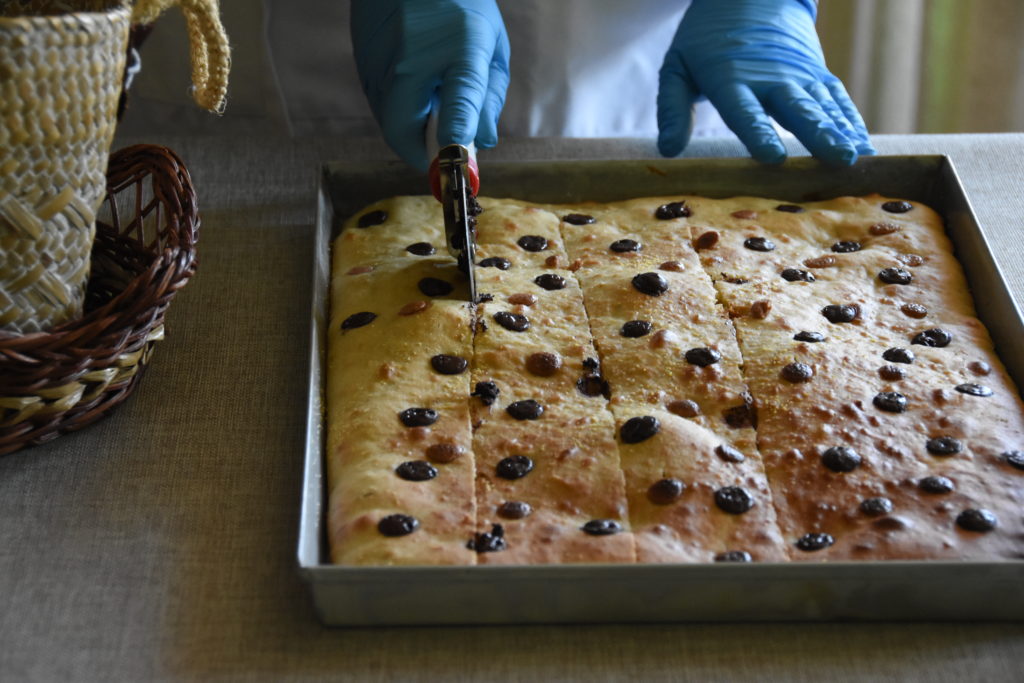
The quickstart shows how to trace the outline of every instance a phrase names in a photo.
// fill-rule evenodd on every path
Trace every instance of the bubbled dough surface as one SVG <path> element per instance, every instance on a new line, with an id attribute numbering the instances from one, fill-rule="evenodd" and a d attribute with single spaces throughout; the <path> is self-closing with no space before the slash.
<path id="1" fill-rule="evenodd" d="M 495 382 L 501 393 L 491 407 L 473 400 L 474 431 L 473 444 L 477 465 L 477 494 L 480 528 L 487 531 L 495 522 L 503 526 L 508 549 L 478 555 L 483 564 L 524 564 L 590 562 L 634 562 L 637 558 L 627 510 L 623 473 L 615 443 L 613 419 L 604 396 L 586 396 L 576 389 L 577 380 L 586 372 L 583 361 L 597 356 L 592 342 L 581 290 L 572 272 L 554 267 L 567 262 L 556 219 L 550 212 L 530 207 L 485 204 L 478 221 L 478 260 L 492 255 L 509 259 L 511 269 L 477 268 L 478 290 L 492 295 L 494 300 L 481 304 L 475 340 L 473 382 Z M 521 479 L 507 480 L 495 474 L 499 461 L 518 454 L 531 458 L 535 468 Z M 548 378 L 532 374 L 527 368 L 527 360 L 532 353 L 556 354 L 563 365 Z M 511 402 L 533 399 L 545 408 L 536 420 L 516 420 L 505 410 Z M 596 537 L 581 531 L 584 524 L 594 519 L 610 519 L 622 524 L 622 533 Z M 501 519 L 495 512 L 505 501 L 522 501 L 531 505 L 532 513 L 520 520 Z M 506 329 L 493 318 L 499 311 L 527 316 L 531 325 L 525 332 Z M 516 243 L 524 234 L 546 237 L 547 249 L 528 253 Z M 565 288 L 547 291 L 534 282 L 543 273 L 557 274 L 565 280 Z M 532 295 L 536 300 L 529 306 L 508 301 L 517 295 Z"/>
<path id="2" fill-rule="evenodd" d="M 879 208 L 886 199 L 876 196 L 806 204 L 798 215 L 774 211 L 774 203 L 763 199 L 735 200 L 759 215 L 737 234 L 724 232 L 719 247 L 701 253 L 710 273 L 724 264 L 750 282 L 736 285 L 719 277 L 715 283 L 724 304 L 732 310 L 744 361 L 744 375 L 758 406 L 758 444 L 769 475 L 784 537 L 791 543 L 807 532 L 828 532 L 837 540 L 832 547 L 811 553 L 791 551 L 797 560 L 1020 557 L 1024 543 L 1023 497 L 1018 476 L 997 456 L 1022 445 L 1024 406 L 994 353 L 987 333 L 976 318 L 963 274 L 937 215 L 921 204 L 905 214 L 891 214 Z M 821 464 L 821 454 L 832 445 L 852 448 L 864 459 L 860 467 L 849 473 L 834 473 Z M 997 515 L 999 531 L 983 534 L 963 530 L 954 521 L 965 508 L 986 508 Z M 953 333 L 953 342 L 943 349 L 910 344 L 915 334 L 935 326 Z M 853 323 L 831 324 L 819 311 L 827 304 L 857 304 L 861 315 Z M 876 393 L 896 390 L 907 397 L 908 410 L 900 415 L 883 411 L 871 404 Z M 965 445 L 962 453 L 946 457 L 928 454 L 925 442 L 936 436 L 953 436 Z M 782 367 L 796 361 L 812 366 L 816 374 L 809 382 L 793 384 L 780 378 Z M 950 494 L 926 494 L 916 484 L 930 474 L 950 477 L 957 489 Z M 861 500 L 884 496 L 893 502 L 893 513 L 874 518 L 860 511 Z M 908 285 L 886 284 L 877 279 L 879 270 L 900 267 L 914 275 Z M 773 252 L 755 252 L 741 246 L 745 236 L 766 236 L 778 246 Z M 892 347 L 909 349 L 917 356 L 913 364 L 893 364 L 881 357 Z M 993 397 L 969 397 L 953 389 L 966 381 L 992 387 Z M 816 282 L 788 282 L 778 275 L 786 267 L 804 268 L 815 276 Z M 840 239 L 861 242 L 861 251 L 835 254 L 829 247 Z M 826 334 L 824 343 L 797 342 L 791 338 L 802 329 Z M 903 380 L 882 380 L 878 368 L 891 363 L 905 371 Z M 766 319 L 749 316 L 749 306 L 758 299 L 772 302 Z M 923 319 L 911 318 L 900 310 L 904 303 L 922 304 L 929 312 Z M 967 365 L 981 359 L 994 366 L 989 376 L 974 376 Z M 870 226 L 885 222 L 900 228 L 886 235 L 871 235 Z M 831 256 L 835 264 L 824 268 L 807 267 L 805 260 Z M 726 226 L 732 217 L 709 211 L 709 222 Z M 920 257 L 918 265 L 907 265 L 907 254 Z"/>
<path id="3" fill-rule="evenodd" d="M 475 477 L 469 407 L 464 397 L 469 393 L 469 373 L 441 376 L 430 367 L 430 357 L 442 353 L 472 358 L 471 311 L 460 294 L 465 287 L 445 251 L 438 230 L 423 237 L 423 212 L 429 215 L 434 206 L 415 197 L 408 202 L 393 200 L 369 207 L 389 210 L 387 250 L 370 238 L 380 227 L 354 228 L 354 218 L 335 246 L 328 348 L 327 404 L 328 408 L 327 462 L 329 495 L 328 530 L 334 563 L 355 565 L 475 564 L 475 555 L 464 547 L 476 528 Z M 426 459 L 426 449 L 437 442 L 461 446 L 467 452 L 453 463 L 435 464 L 439 476 L 428 482 L 410 482 L 399 477 L 394 470 L 401 462 Z M 421 528 L 405 537 L 383 539 L 376 526 L 381 518 L 399 512 L 417 517 Z M 398 414 L 410 406 L 437 409 L 440 418 L 428 427 L 406 428 Z M 434 277 L 454 283 L 455 291 L 447 297 L 428 298 L 416 286 L 423 277 Z M 367 326 L 341 331 L 341 323 L 352 314 L 364 311 L 376 312 L 377 318 Z M 419 258 L 405 251 L 406 244 L 432 240 L 439 254 Z M 428 301 L 427 309 L 408 316 L 399 313 L 407 304 Z"/>
<path id="4" fill-rule="evenodd" d="M 997 456 L 1022 445 L 1024 407 L 975 315 L 964 280 L 936 215 L 921 205 L 905 215 L 881 211 L 878 196 L 804 204 L 804 213 L 775 212 L 776 201 L 751 197 L 719 201 L 692 197 L 650 198 L 608 205 L 536 206 L 517 201 L 482 199 L 477 260 L 497 255 L 513 262 L 512 271 L 477 268 L 480 290 L 495 294 L 480 310 L 489 332 L 478 337 L 472 380 L 494 379 L 504 392 L 492 409 L 471 401 L 479 508 L 477 531 L 502 522 L 513 550 L 479 555 L 483 562 L 621 561 L 634 542 L 640 561 L 708 561 L 716 551 L 747 550 L 757 559 L 827 560 L 938 557 L 1019 557 L 1024 546 L 1021 475 Z M 390 260 L 417 261 L 411 269 L 397 266 L 396 295 L 374 299 L 400 308 L 408 297 L 423 298 L 414 287 L 426 270 L 450 268 L 436 204 L 417 197 L 380 203 L 404 219 L 384 243 L 350 236 L 334 272 L 388 259 L 412 242 L 433 241 L 439 255 Z M 594 342 L 612 388 L 612 402 L 583 397 L 573 389 Z M 658 435 L 639 444 L 614 444 L 619 424 L 635 414 L 657 415 L 663 426 Z M 726 482 L 747 487 L 759 504 L 743 515 L 729 515 L 714 507 L 713 490 Z M 886 382 L 877 375 L 882 351 L 894 345 L 910 349 L 918 356 L 902 381 Z M 719 416 L 750 388 L 761 420 L 757 430 L 730 428 Z M 461 554 L 432 547 L 425 552 L 368 551 L 366 558 L 404 563 L 467 561 Z M 672 470 L 688 487 L 675 506 L 655 506 L 646 499 L 646 487 Z M 952 523 L 960 509 L 983 506 L 999 516 L 999 530 L 986 534 L 964 532 Z M 502 407 L 532 397 L 551 409 L 544 416 L 560 430 L 536 431 L 534 422 L 511 420 Z M 854 473 L 832 473 L 819 463 L 824 448 L 842 444 L 855 448 L 865 461 Z M 572 532 L 589 517 L 623 518 L 623 499 L 628 503 L 627 533 L 596 539 Z M 501 456 L 522 453 L 534 457 L 536 472 L 512 483 L 492 475 Z M 523 368 L 528 353 L 554 350 L 563 356 L 563 368 L 552 378 L 533 378 Z M 499 309 L 524 314 L 545 329 L 544 336 L 504 331 L 491 318 Z M 628 285 L 633 274 L 657 271 L 671 283 L 663 297 L 645 297 Z M 953 332 L 955 342 L 943 350 L 909 344 L 914 333 L 936 326 Z M 906 395 L 911 409 L 900 415 L 878 411 L 870 402 L 877 392 L 897 390 Z M 501 501 L 529 498 L 536 512 L 525 520 L 498 520 L 493 512 Z M 928 455 L 923 442 L 942 434 L 962 439 L 965 452 L 945 458 Z M 837 537 L 834 547 L 813 553 L 797 551 L 794 542 L 802 533 L 825 531 Z M 829 303 L 860 305 L 860 317 L 852 324 L 830 324 L 819 311 Z M 702 370 L 680 360 L 694 346 L 716 347 L 723 362 Z M 782 366 L 797 359 L 816 369 L 812 382 L 793 385 L 779 378 Z M 949 494 L 923 494 L 916 482 L 928 473 L 953 478 L 957 490 Z M 859 501 L 876 495 L 891 498 L 895 511 L 879 520 L 862 514 Z M 660 222 L 652 217 L 657 205 L 683 199 L 693 216 Z M 915 274 L 911 285 L 887 285 L 876 280 L 879 269 L 898 266 Z M 702 416 L 683 419 L 662 409 L 678 397 L 699 402 Z M 738 466 L 707 455 L 717 443 L 730 443 L 749 457 Z M 559 272 L 568 282 L 567 289 L 548 293 L 531 283 L 540 272 Z M 618 334 L 623 322 L 649 318 L 655 329 L 646 337 L 627 339 Z M 967 397 L 952 388 L 969 380 L 987 385 L 996 393 L 988 398 Z M 400 426 L 381 429 L 380 439 L 415 452 Z M 545 236 L 548 250 L 526 253 L 515 241 L 524 234 Z M 788 266 L 813 272 L 815 283 L 786 282 L 778 274 Z M 720 234 L 716 246 L 696 253 L 689 242 L 711 229 Z M 607 245 L 625 237 L 643 243 L 640 253 L 612 253 Z M 743 247 L 743 239 L 757 236 L 773 240 L 776 250 L 761 253 Z M 820 331 L 829 339 L 825 344 L 796 343 L 791 336 L 801 330 Z M 625 499 L 614 482 L 603 500 L 595 493 L 612 480 L 613 464 L 625 475 Z M 568 212 L 594 215 L 596 223 L 577 227 L 557 220 Z M 854 239 L 865 248 L 839 255 L 829 250 L 834 241 Z M 905 303 L 920 303 L 930 311 L 924 319 L 910 318 L 899 309 Z M 511 305 L 506 297 L 521 291 L 538 295 L 534 306 Z M 975 359 L 989 362 L 992 372 L 980 378 L 966 369 Z M 901 228 L 888 235 L 870 235 L 868 228 L 879 221 Z M 764 320 L 750 316 L 752 303 L 772 302 Z M 372 511 L 336 526 L 368 526 Z M 382 545 L 412 546 L 419 532 Z M 657 270 L 666 260 L 679 261 L 683 272 Z M 658 329 L 671 330 L 654 348 L 650 343 Z M 827 267 L 808 267 L 806 262 L 830 256 Z M 573 308 L 581 286 L 586 306 Z M 558 432 L 568 425 L 579 434 L 571 438 Z M 920 256 L 920 264 L 907 264 L 908 253 Z M 444 438 L 467 438 L 457 428 Z M 735 217 L 737 209 L 755 212 L 753 216 Z"/>

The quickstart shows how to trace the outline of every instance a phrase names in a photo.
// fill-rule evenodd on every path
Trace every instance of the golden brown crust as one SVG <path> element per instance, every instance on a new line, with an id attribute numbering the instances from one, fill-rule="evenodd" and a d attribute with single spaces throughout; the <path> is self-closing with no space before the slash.
<path id="1" fill-rule="evenodd" d="M 1020 558 L 1024 553 L 1024 471 L 1009 463 L 1005 454 L 1024 450 L 1024 405 L 975 315 L 965 281 L 937 214 L 916 202 L 903 214 L 885 210 L 887 198 L 873 195 L 786 206 L 760 198 L 655 197 L 608 204 L 549 206 L 485 198 L 478 226 L 478 258 L 493 265 L 477 269 L 480 290 L 494 297 L 476 308 L 465 304 L 465 287 L 445 249 L 439 206 L 432 198 L 394 198 L 354 215 L 335 245 L 328 389 L 329 530 L 334 561 L 345 564 L 423 564 L 605 562 L 705 562 L 749 553 L 752 561 L 955 558 Z M 376 524 L 395 511 L 413 514 L 421 526 L 406 536 L 382 537 Z M 401 479 L 394 469 L 407 460 L 432 461 L 438 475 L 426 482 Z M 430 426 L 407 428 L 397 416 L 406 407 L 433 407 L 440 417 Z M 461 374 L 440 374 L 429 362 L 438 353 L 464 356 L 469 366 Z M 505 549 L 477 553 L 466 546 L 500 524 Z M 497 474 L 503 458 L 530 457 L 532 472 L 513 480 Z M 621 434 L 631 418 L 656 418 L 658 429 L 639 439 Z M 511 403 L 536 400 L 545 411 L 535 419 L 515 419 L 507 410 Z M 938 327 L 952 335 L 947 347 L 914 344 L 916 335 Z M 658 295 L 640 292 L 631 280 L 646 272 L 668 287 Z M 582 529 L 591 520 L 617 520 L 621 533 L 593 536 Z M 502 392 L 490 406 L 470 394 L 479 382 L 493 382 Z M 896 391 L 907 401 L 903 413 L 878 407 L 875 396 Z M 448 294 L 425 294 L 419 285 L 425 277 L 450 282 Z M 343 321 L 365 311 L 377 314 L 370 324 L 341 331 Z M 494 315 L 525 316 L 529 330 L 508 330 Z M 693 363 L 685 354 L 694 348 L 715 351 L 715 363 Z M 834 322 L 825 306 L 851 306 L 853 321 Z M 548 290 L 535 282 L 538 275 L 559 276 L 566 286 Z M 362 216 L 385 211 L 384 223 L 358 228 Z M 433 245 L 435 253 L 418 255 L 405 247 L 423 241 Z M 990 518 L 966 510 L 986 510 L 997 520 L 994 530 L 978 531 Z M 904 356 L 883 357 L 890 348 L 913 352 L 912 363 Z M 825 341 L 794 340 L 794 335 L 817 332 Z M 983 385 L 982 397 L 963 392 L 964 384 Z"/>

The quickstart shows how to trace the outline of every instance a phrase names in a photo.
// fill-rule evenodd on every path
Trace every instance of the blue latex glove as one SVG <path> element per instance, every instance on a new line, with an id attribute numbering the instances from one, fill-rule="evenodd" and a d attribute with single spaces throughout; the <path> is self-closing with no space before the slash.
<path id="1" fill-rule="evenodd" d="M 351 27 L 356 63 L 364 91 L 387 142 L 396 153 L 412 166 L 425 170 L 429 164 L 423 135 L 433 99 L 439 101 L 437 144 L 441 146 L 455 143 L 467 145 L 473 140 L 481 148 L 493 147 L 497 142 L 497 124 L 508 86 L 510 46 L 504 24 L 495 0 L 353 0 L 351 4 Z"/>
<path id="2" fill-rule="evenodd" d="M 874 154 L 863 120 L 840 81 L 827 70 L 814 24 L 817 8 L 812 0 L 694 0 L 681 22 L 661 69 L 658 99 L 659 151 L 666 156 L 675 156 L 683 150 L 691 136 L 693 104 L 705 95 L 757 161 L 778 164 L 786 158 L 786 151 L 767 115 L 793 133 L 815 157 L 834 165 L 851 165 L 859 154 Z"/>

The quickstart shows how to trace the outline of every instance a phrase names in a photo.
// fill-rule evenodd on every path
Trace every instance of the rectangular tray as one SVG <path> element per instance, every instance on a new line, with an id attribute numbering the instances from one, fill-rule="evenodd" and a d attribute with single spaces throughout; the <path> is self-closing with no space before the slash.
<path id="1" fill-rule="evenodd" d="M 316 231 L 307 434 L 298 561 L 322 622 L 329 625 L 805 620 L 1020 620 L 1024 614 L 1024 562 L 932 561 L 662 565 L 601 565 L 349 568 L 331 565 L 326 544 L 322 396 L 330 274 L 330 244 L 344 220 L 367 204 L 394 195 L 427 193 L 425 176 L 397 163 L 326 164 L 322 169 Z M 491 163 L 481 168 L 486 195 L 543 202 L 610 201 L 646 196 L 696 194 L 710 197 L 761 196 L 798 203 L 847 195 L 879 194 L 925 202 L 941 214 L 974 296 L 977 312 L 995 340 L 996 349 L 1018 387 L 1024 386 L 1024 357 L 1017 342 L 1024 337 L 1024 320 L 997 266 L 950 159 L 944 156 L 863 157 L 853 168 L 831 169 L 809 158 L 795 158 L 772 168 L 744 159 L 702 159 Z"/>

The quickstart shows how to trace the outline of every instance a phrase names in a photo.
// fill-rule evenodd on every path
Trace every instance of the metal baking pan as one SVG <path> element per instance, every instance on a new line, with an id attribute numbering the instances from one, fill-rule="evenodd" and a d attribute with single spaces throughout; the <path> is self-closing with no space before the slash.
<path id="1" fill-rule="evenodd" d="M 329 565 L 324 516 L 322 401 L 331 241 L 344 219 L 372 201 L 396 195 L 427 193 L 426 178 L 397 163 L 329 163 L 322 168 L 316 231 L 307 435 L 298 561 L 322 622 L 329 625 L 811 620 L 1020 620 L 1024 615 L 1024 561 L 921 561 L 683 565 L 601 565 L 352 568 Z M 623 160 L 492 163 L 482 168 L 486 195 L 544 202 L 609 201 L 645 196 L 693 194 L 717 198 L 747 194 L 795 202 L 874 193 L 924 202 L 941 213 L 975 298 L 975 305 L 1015 383 L 1024 387 L 1024 355 L 1017 350 L 1024 335 L 1024 320 L 998 268 L 949 157 L 942 156 L 863 157 L 853 168 L 831 169 L 809 158 L 794 158 L 774 168 L 743 159 Z"/>

